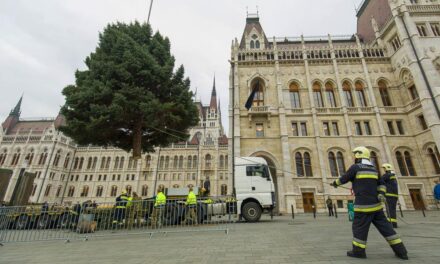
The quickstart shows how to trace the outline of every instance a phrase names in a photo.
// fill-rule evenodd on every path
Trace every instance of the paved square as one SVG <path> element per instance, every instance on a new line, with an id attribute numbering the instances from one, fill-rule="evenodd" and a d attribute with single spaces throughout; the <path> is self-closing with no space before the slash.
<path id="1" fill-rule="evenodd" d="M 368 260 L 362 260 L 351 259 L 345 256 L 346 252 L 351 246 L 351 224 L 348 220 L 346 214 L 340 214 L 338 219 L 320 215 L 315 219 L 310 215 L 296 215 L 294 222 L 287 216 L 275 217 L 274 221 L 266 220 L 256 224 L 243 223 L 229 224 L 229 234 L 220 231 L 201 232 L 171 233 L 167 235 L 157 234 L 150 238 L 145 234 L 120 237 L 94 238 L 88 241 L 74 241 L 70 243 L 59 242 L 42 242 L 7 244 L 0 248 L 0 263 L 141 263 L 276 263 L 398 263 L 403 262 L 395 257 L 385 241 L 373 226 L 370 230 L 367 250 Z M 440 211 L 428 212 L 425 219 L 420 212 L 405 213 L 404 220 L 408 223 L 399 222 L 400 226 L 398 232 L 402 237 L 408 249 L 410 260 L 404 263 L 437 263 L 440 258 Z"/>

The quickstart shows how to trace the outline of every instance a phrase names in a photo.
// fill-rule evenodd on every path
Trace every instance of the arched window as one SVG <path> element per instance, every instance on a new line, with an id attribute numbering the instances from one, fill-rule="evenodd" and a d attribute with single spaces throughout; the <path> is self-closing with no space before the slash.
<path id="1" fill-rule="evenodd" d="M 198 159 L 196 155 L 194 155 L 193 158 L 193 168 L 196 169 L 198 165 Z"/>
<path id="2" fill-rule="evenodd" d="M 408 170 L 410 176 L 415 176 L 417 175 L 415 170 L 415 166 L 414 168 L 412 160 L 410 153 L 407 151 L 404 152 L 406 166 Z"/>
<path id="3" fill-rule="evenodd" d="M 103 186 L 97 186 L 96 193 L 96 197 L 102 197 L 103 191 Z"/>
<path id="4" fill-rule="evenodd" d="M 147 196 L 148 194 L 148 186 L 147 185 L 143 185 L 142 188 L 141 192 L 141 196 Z"/>
<path id="5" fill-rule="evenodd" d="M 251 40 L 250 43 L 250 49 L 254 49 L 255 47 L 255 45 L 254 40 Z"/>
<path id="6" fill-rule="evenodd" d="M 119 166 L 119 157 L 116 157 L 115 160 L 114 165 L 114 169 L 117 169 Z"/>
<path id="7" fill-rule="evenodd" d="M 399 168 L 402 176 L 416 176 L 416 172 L 414 167 L 410 153 L 407 151 L 406 150 L 403 154 L 399 151 L 396 152 L 396 157 Z"/>
<path id="8" fill-rule="evenodd" d="M 219 168 L 223 168 L 224 166 L 224 157 L 225 156 L 221 155 L 219 157 Z"/>
<path id="9" fill-rule="evenodd" d="M 146 158 L 146 167 L 147 169 L 150 168 L 151 164 L 151 155 L 147 155 Z"/>
<path id="10" fill-rule="evenodd" d="M 384 106 L 392 106 L 391 100 L 389 95 L 387 85 L 385 81 L 381 80 L 378 83 L 379 90 L 381 97 L 383 105 Z"/>
<path id="11" fill-rule="evenodd" d="M 69 165 L 71 154 L 72 153 L 68 153 L 66 156 L 63 166 L 66 170 L 67 169 Z"/>
<path id="12" fill-rule="evenodd" d="M 62 185 L 59 185 L 56 192 L 56 197 L 59 197 L 61 193 L 62 187 Z"/>
<path id="13" fill-rule="evenodd" d="M 307 152 L 305 152 L 304 155 L 304 160 L 305 174 L 308 178 L 309 177 L 313 176 L 312 169 L 311 158 L 309 153 Z"/>
<path id="14" fill-rule="evenodd" d="M 168 169 L 169 168 L 169 164 L 170 160 L 169 156 L 166 156 L 165 161 L 165 169 Z"/>
<path id="15" fill-rule="evenodd" d="M 89 157 L 88 159 L 87 166 L 87 170 L 90 170 L 92 167 L 92 157 Z"/>
<path id="16" fill-rule="evenodd" d="M 123 169 L 124 165 L 125 157 L 121 157 L 119 167 L 119 169 Z"/>
<path id="17" fill-rule="evenodd" d="M 131 185 L 127 185 L 125 189 L 126 189 L 128 195 L 131 195 L 132 191 L 132 186 Z"/>
<path id="18" fill-rule="evenodd" d="M 174 188 L 178 188 L 181 187 L 177 184 L 174 184 L 173 187 Z"/>
<path id="19" fill-rule="evenodd" d="M 98 161 L 97 157 L 95 157 L 93 158 L 92 169 L 95 169 L 97 164 L 97 159 Z"/>
<path id="20" fill-rule="evenodd" d="M 225 155 L 225 167 L 227 170 L 228 166 L 228 155 Z"/>
<path id="21" fill-rule="evenodd" d="M 210 154 L 206 154 L 205 159 L 205 167 L 208 168 L 206 169 L 211 168 L 211 158 L 212 158 Z"/>
<path id="22" fill-rule="evenodd" d="M 105 168 L 108 169 L 109 169 L 111 161 L 111 157 L 107 157 L 106 165 Z"/>
<path id="23" fill-rule="evenodd" d="M 302 155 L 300 152 L 298 152 L 295 154 L 296 172 L 297 176 L 299 177 L 303 177 L 305 175 L 304 170 L 303 160 Z"/>
<path id="24" fill-rule="evenodd" d="M 5 148 L 0 154 L 0 166 L 4 164 L 6 160 L 7 155 L 7 151 Z"/>
<path id="25" fill-rule="evenodd" d="M 222 184 L 221 187 L 221 195 L 223 196 L 227 195 L 227 185 L 226 184 Z"/>
<path id="26" fill-rule="evenodd" d="M 289 90 L 291 106 L 293 108 L 301 108 L 301 104 L 299 91 L 299 87 L 297 83 L 291 83 L 289 86 Z"/>
<path id="27" fill-rule="evenodd" d="M 367 104 L 366 94 L 365 96 L 364 86 L 362 82 L 360 81 L 356 81 L 355 85 L 358 102 L 359 106 L 361 107 L 365 107 L 369 104 Z"/>
<path id="28" fill-rule="evenodd" d="M 106 158 L 107 157 L 102 157 L 101 160 L 100 168 L 101 170 L 105 168 Z"/>
<path id="29" fill-rule="evenodd" d="M 328 154 L 328 158 L 329 162 L 331 175 L 334 177 L 338 177 L 339 175 L 337 167 L 336 157 L 334 153 L 333 152 L 329 152 Z"/>
<path id="30" fill-rule="evenodd" d="M 433 148 L 428 148 L 428 155 L 430 156 L 433 166 L 435 174 L 440 174 L 440 155 L 437 147 L 434 147 L 434 151 Z"/>
<path id="31" fill-rule="evenodd" d="M 40 155 L 40 157 L 38 165 L 45 165 L 45 163 L 47 159 L 48 154 L 47 151 L 48 151 L 46 147 Z"/>
<path id="32" fill-rule="evenodd" d="M 346 172 L 344 158 L 342 152 L 338 152 L 337 155 L 337 160 L 339 175 L 343 175 Z"/>
<path id="33" fill-rule="evenodd" d="M 49 183 L 46 187 L 46 189 L 44 195 L 45 197 L 49 196 L 51 188 L 52 185 L 50 184 Z"/>
<path id="34" fill-rule="evenodd" d="M 325 90 L 327 98 L 327 100 L 329 107 L 337 107 L 336 99 L 335 96 L 334 91 L 334 87 L 332 83 L 331 82 L 327 82 L 325 85 Z"/>
<path id="35" fill-rule="evenodd" d="M 253 106 L 264 106 L 264 83 L 261 79 L 257 78 L 252 82 L 251 89 L 252 87 L 251 92 L 255 91 L 254 97 L 253 100 Z"/>
<path id="36" fill-rule="evenodd" d="M 380 175 L 380 165 L 378 159 L 378 157 L 375 151 L 371 151 L 370 156 L 370 158 L 371 162 L 378 172 Z"/>
<path id="37" fill-rule="evenodd" d="M 118 190 L 117 186 L 113 185 L 111 188 L 111 191 L 110 196 L 112 197 L 116 197 L 117 195 L 117 188 Z"/>
<path id="38" fill-rule="evenodd" d="M 79 165 L 79 159 L 80 158 L 76 157 L 74 163 L 74 168 L 72 169 L 77 169 Z"/>
<path id="39" fill-rule="evenodd" d="M 85 185 L 84 187 L 83 185 L 82 193 L 81 191 L 80 197 L 87 197 L 88 195 L 89 190 L 89 186 Z"/>
<path id="40" fill-rule="evenodd" d="M 176 169 L 178 168 L 178 156 L 174 156 L 173 163 L 173 168 Z"/>
<path id="41" fill-rule="evenodd" d="M 73 197 L 74 196 L 75 188 L 74 186 L 69 186 L 68 195 L 66 196 L 71 197 Z"/>
<path id="42" fill-rule="evenodd" d="M 324 104 L 321 89 L 321 84 L 319 82 L 315 82 L 313 85 L 313 95 L 315 106 L 316 107 L 320 107 L 320 108 L 324 107 Z"/>
<path id="43" fill-rule="evenodd" d="M 351 90 L 352 90 L 352 88 L 350 82 L 346 81 L 344 81 L 343 84 L 343 91 L 345 96 L 346 102 L 348 107 L 355 107 L 354 102 Z"/>
<path id="44" fill-rule="evenodd" d="M 164 156 L 162 156 L 160 157 L 159 168 L 162 169 L 164 168 Z"/>
<path id="45" fill-rule="evenodd" d="M 190 169 L 192 168 L 192 156 L 188 156 L 187 159 L 187 168 Z"/>
<path id="46" fill-rule="evenodd" d="M 58 167 L 59 161 L 61 157 L 61 150 L 58 150 L 56 154 L 55 155 L 54 161 L 53 162 L 53 166 Z"/>
<path id="47" fill-rule="evenodd" d="M 34 157 L 34 149 L 31 149 L 30 151 L 25 158 L 25 161 L 26 159 L 28 165 L 31 165 Z M 0 158 L 0 166 L 1 164 L 1 156 Z"/>
<path id="48" fill-rule="evenodd" d="M 256 40 L 255 43 L 255 48 L 258 49 L 260 48 L 260 44 L 259 40 Z"/>
<path id="49" fill-rule="evenodd" d="M 21 155 L 20 152 L 21 150 L 18 148 L 15 153 L 14 152 L 13 158 L 11 162 L 11 166 L 13 166 L 17 165 Z"/>
<path id="50" fill-rule="evenodd" d="M 129 169 L 131 169 L 133 166 L 133 158 L 131 157 L 129 157 L 128 168 Z"/>
<path id="51" fill-rule="evenodd" d="M 80 171 L 81 170 L 83 166 L 84 162 L 84 157 L 81 157 L 80 159 L 79 166 Z"/>

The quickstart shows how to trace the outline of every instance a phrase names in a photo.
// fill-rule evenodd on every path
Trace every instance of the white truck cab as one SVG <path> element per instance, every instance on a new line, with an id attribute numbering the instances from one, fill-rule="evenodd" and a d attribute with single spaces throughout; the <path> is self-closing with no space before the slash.
<path id="1" fill-rule="evenodd" d="M 272 210 L 275 206 L 275 191 L 273 181 L 267 163 L 263 158 L 257 157 L 235 157 L 235 189 L 238 213 L 248 222 L 254 222 L 259 221 L 261 215 L 264 210 Z"/>

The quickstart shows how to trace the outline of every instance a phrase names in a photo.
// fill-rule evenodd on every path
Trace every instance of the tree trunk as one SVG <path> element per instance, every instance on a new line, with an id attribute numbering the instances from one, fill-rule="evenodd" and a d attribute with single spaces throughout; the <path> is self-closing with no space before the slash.
<path id="1" fill-rule="evenodd" d="M 142 123 L 141 119 L 139 120 L 138 120 L 133 129 L 133 158 L 134 160 L 139 159 L 141 158 L 142 152 Z"/>

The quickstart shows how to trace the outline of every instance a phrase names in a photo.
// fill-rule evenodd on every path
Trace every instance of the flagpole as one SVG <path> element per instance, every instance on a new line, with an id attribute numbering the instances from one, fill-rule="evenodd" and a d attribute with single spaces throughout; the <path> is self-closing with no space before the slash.
<path id="1" fill-rule="evenodd" d="M 148 14 L 147 23 L 148 25 L 149 23 L 150 18 L 153 2 L 153 0 L 150 0 L 150 5 Z"/>

